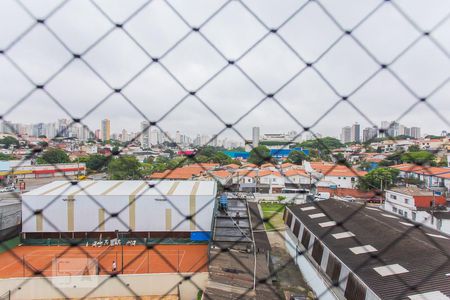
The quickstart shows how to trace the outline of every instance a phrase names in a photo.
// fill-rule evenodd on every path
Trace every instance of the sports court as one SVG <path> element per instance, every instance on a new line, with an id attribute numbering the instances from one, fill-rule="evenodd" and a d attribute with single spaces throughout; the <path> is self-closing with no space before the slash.
<path id="1" fill-rule="evenodd" d="M 113 273 L 113 261 L 117 262 L 115 273 L 122 274 L 166 273 L 185 272 L 207 272 L 208 250 L 208 245 L 156 245 L 151 249 L 147 249 L 145 245 L 127 246 L 117 246 L 100 247 L 84 246 L 75 247 L 65 246 L 18 246 L 9 251 L 0 254 L 0 278 L 29 277 L 41 273 L 46 276 L 104 275 Z"/>

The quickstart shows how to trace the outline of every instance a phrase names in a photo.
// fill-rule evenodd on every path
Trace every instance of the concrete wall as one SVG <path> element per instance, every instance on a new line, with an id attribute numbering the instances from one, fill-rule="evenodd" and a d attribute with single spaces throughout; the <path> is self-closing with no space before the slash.
<path id="1" fill-rule="evenodd" d="M 319 274 L 319 272 L 315 269 L 304 255 L 297 255 L 296 245 L 298 241 L 289 230 L 285 230 L 285 234 L 286 248 L 288 252 L 294 260 L 301 272 L 305 280 L 308 284 L 313 290 L 317 297 L 321 300 L 337 300 L 338 298 L 328 287 L 327 283 L 323 279 Z"/>
<path id="2" fill-rule="evenodd" d="M 22 300 L 35 299 L 82 298 L 92 291 L 89 297 L 108 297 L 117 296 L 130 297 L 134 296 L 133 292 L 140 296 L 149 295 L 154 295 L 159 296 L 168 294 L 173 295 L 178 295 L 178 284 L 181 282 L 179 286 L 180 294 L 182 300 L 195 299 L 199 288 L 203 290 L 205 288 L 208 277 L 207 272 L 192 274 L 150 274 L 128 275 L 119 275 L 118 278 L 111 278 L 107 276 L 50 277 L 46 278 L 35 277 L 31 278 L 22 278 L 4 279 L 0 280 L 0 295 L 11 291 L 11 300 Z M 183 281 L 183 276 L 192 275 L 190 280 Z"/>
<path id="3" fill-rule="evenodd" d="M 24 194 L 23 199 L 24 203 L 22 212 L 23 232 L 67 232 L 116 231 L 126 231 L 134 225 L 136 231 L 209 231 L 211 227 L 211 217 L 213 213 L 214 201 L 210 196 L 199 195 L 192 198 L 188 195 L 182 196 L 146 196 L 140 196 L 135 200 L 131 201 L 129 196 L 118 196 L 114 195 L 100 196 L 92 196 L 76 195 L 70 200 L 68 196 L 36 195 L 30 195 Z M 43 209 L 42 229 L 37 225 L 40 216 L 34 215 L 34 209 Z M 190 215 L 191 211 L 196 212 L 195 217 L 196 226 L 191 226 L 191 222 L 185 220 L 185 215 Z M 120 212 L 118 218 L 110 217 L 108 213 Z"/>
<path id="4" fill-rule="evenodd" d="M 265 193 L 254 193 L 254 201 L 260 202 L 263 201 L 279 201 L 278 198 L 279 196 L 284 197 L 285 197 L 285 201 L 293 202 L 296 204 L 301 204 L 306 203 L 306 195 L 308 194 L 299 194 L 279 193 L 275 193 L 271 194 Z"/>

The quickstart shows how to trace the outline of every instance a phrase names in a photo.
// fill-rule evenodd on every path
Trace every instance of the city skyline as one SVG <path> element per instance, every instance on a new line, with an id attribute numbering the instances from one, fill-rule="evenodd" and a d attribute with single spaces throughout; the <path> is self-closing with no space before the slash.
<path id="1" fill-rule="evenodd" d="M 387 70 L 378 70 L 379 66 L 351 37 L 341 37 L 339 28 L 316 3 L 311 3 L 297 16 L 276 32 L 281 36 L 270 35 L 246 53 L 266 32 L 263 26 L 237 2 L 232 2 L 210 23 L 201 28 L 201 32 L 222 52 L 224 58 L 198 34 L 191 34 L 164 57 L 153 63 L 120 29 L 113 26 L 90 5 L 73 2 L 67 4 L 47 24 L 68 43 L 69 51 L 60 45 L 44 26 L 39 25 L 24 36 L 20 43 L 8 49 L 8 56 L 31 77 L 32 84 L 4 57 L 0 57 L 0 78 L 4 84 L 0 92 L 0 115 L 9 122 L 34 123 L 65 118 L 78 118 L 91 129 L 97 128 L 100 119 L 112 119 L 111 132 L 119 132 L 124 128 L 138 132 L 140 119 L 148 118 L 166 131 L 182 130 L 192 136 L 199 132 L 211 135 L 236 122 L 235 129 L 247 136 L 256 125 L 264 132 L 302 131 L 302 125 L 324 135 L 338 137 L 340 128 L 349 117 L 363 128 L 372 126 L 382 120 L 393 120 L 407 124 L 414 123 L 426 134 L 448 128 L 450 83 L 446 82 L 450 62 L 428 39 L 422 39 L 392 63 L 396 56 L 421 34 L 388 4 L 352 33 L 378 61 L 387 64 L 398 77 Z M 153 57 L 160 57 L 180 38 L 190 30 L 163 1 L 154 1 L 124 27 Z M 268 26 L 277 28 L 287 16 L 301 6 L 300 1 L 277 3 L 275 7 L 250 0 L 248 4 Z M 336 18 L 343 28 L 351 28 L 377 5 L 376 1 L 353 5 L 351 14 L 341 5 L 325 0 L 323 4 Z M 423 30 L 431 30 L 444 15 L 448 2 L 437 3 L 429 14 L 422 14 L 429 6 L 399 0 L 399 6 L 418 20 Z M 181 11 L 192 26 L 199 26 L 208 14 L 220 7 L 220 1 L 188 5 L 174 0 L 173 6 Z M 116 22 L 124 21 L 131 12 L 117 9 L 114 4 L 103 1 L 98 5 Z M 10 28 L 25 28 L 30 20 L 29 15 L 4 15 Z M 73 58 L 72 53 L 83 53 L 94 40 L 111 28 L 111 33 L 95 47 L 83 54 L 82 60 Z M 446 46 L 449 42 L 446 27 L 442 27 L 432 34 L 434 39 Z M 34 89 L 34 84 L 43 84 L 55 70 L 67 62 L 67 67 L 41 89 Z M 51 10 L 51 6 L 39 9 L 30 2 L 28 6 L 33 13 L 44 16 Z M 86 9 L 91 12 L 81 24 L 74 16 Z M 0 37 L 0 50 L 10 44 L 11 36 Z M 237 138 L 232 129 L 228 129 L 222 134 Z M 227 59 L 232 61 L 247 53 L 234 65 L 227 65 Z M 15 104 L 27 91 L 31 91 L 20 105 Z M 305 62 L 314 62 L 314 68 L 305 68 Z M 226 19 L 239 15 L 232 25 Z M 336 45 L 321 57 L 334 40 Z M 127 80 L 136 75 L 134 81 L 126 85 Z M 99 26 L 86 27 L 91 21 Z M 286 40 L 292 49 L 283 43 L 280 37 Z M 36 107 L 47 108 L 36 113 Z M 372 74 L 371 80 L 359 87 Z M 214 79 L 206 81 L 222 69 Z M 17 5 L 11 2 L 4 9 Z M 417 103 L 419 97 L 427 102 Z M 275 98 L 267 97 L 275 92 Z M 91 68 L 97 71 L 104 81 Z"/>
<path id="2" fill-rule="evenodd" d="M 35 136 L 45 135 L 50 138 L 54 138 L 58 132 L 63 136 L 72 136 L 77 137 L 82 140 L 87 140 L 93 138 L 104 141 L 112 138 L 123 141 L 129 141 L 135 138 L 139 140 L 142 145 L 154 145 L 170 139 L 176 142 L 184 144 L 193 143 L 194 140 L 202 140 L 198 144 L 203 144 L 213 139 L 214 135 L 203 132 L 198 132 L 191 135 L 181 130 L 162 132 L 157 126 L 151 126 L 149 122 L 144 120 L 139 123 L 139 130 L 135 131 L 126 128 L 116 131 L 110 130 L 114 122 L 107 118 L 101 120 L 98 128 L 89 128 L 79 123 L 74 123 L 67 119 L 59 119 L 54 122 L 46 123 L 41 122 L 33 124 L 13 123 L 6 124 L 3 120 L 0 124 L 0 133 L 17 133 L 22 135 Z M 426 135 L 438 135 L 447 130 L 438 128 L 435 132 L 422 134 L 422 128 L 413 125 L 409 127 L 394 121 L 381 121 L 379 126 L 369 127 L 363 127 L 358 122 L 354 122 L 352 126 L 345 126 L 341 128 L 339 133 L 331 136 L 340 140 L 344 143 L 353 142 L 364 142 L 374 137 L 383 137 L 384 135 L 379 133 L 379 129 L 386 129 L 386 135 L 394 137 L 401 135 L 411 136 L 415 138 L 419 138 Z M 298 132 L 294 130 L 287 130 L 280 132 L 276 132 L 272 131 L 268 132 L 262 131 L 259 126 L 253 126 L 250 132 L 246 132 L 236 139 L 231 139 L 225 135 L 218 135 L 218 139 L 230 140 L 239 143 L 244 143 L 244 140 L 255 141 L 257 133 L 260 137 L 267 134 L 285 134 L 290 137 L 293 141 L 303 141 L 329 135 L 323 135 L 319 132 Z"/>

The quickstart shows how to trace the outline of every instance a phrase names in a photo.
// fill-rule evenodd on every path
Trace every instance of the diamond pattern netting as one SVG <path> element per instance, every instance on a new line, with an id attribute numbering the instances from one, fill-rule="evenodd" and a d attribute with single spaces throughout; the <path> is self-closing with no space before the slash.
<path id="1" fill-rule="evenodd" d="M 289 122 L 300 131 L 291 142 L 308 132 L 326 149 L 331 152 L 319 138 L 316 128 L 343 106 L 350 107 L 351 113 L 375 127 L 369 108 L 362 109 L 361 97 L 368 85 L 375 84 L 381 74 L 388 77 L 388 83 L 401 87 L 404 97 L 410 99 L 401 109 L 392 108 L 396 116 L 395 121 L 401 121 L 419 107 L 425 107 L 442 124 L 448 127 L 450 123 L 432 98 L 449 86 L 450 77 L 449 68 L 441 72 L 434 72 L 432 59 L 427 66 L 432 76 L 420 84 L 413 80 L 405 70 L 405 56 L 414 55 L 419 43 L 426 43 L 426 56 L 441 57 L 445 64 L 449 64 L 450 52 L 442 36 L 449 25 L 450 10 L 438 10 L 429 3 L 423 5 L 440 17 L 431 24 L 427 18 L 419 16 L 401 1 L 373 1 L 350 20 L 343 18 L 341 5 L 318 0 L 278 3 L 271 8 L 280 12 L 270 16 L 253 1 L 223 1 L 197 6 L 193 3 L 181 3 L 174 1 L 135 1 L 124 5 L 121 17 L 117 8 L 105 6 L 103 1 L 58 1 L 50 8 L 43 9 L 27 1 L 18 1 L 14 3 L 14 12 L 27 20 L 19 25 L 4 29 L 6 40 L 0 46 L 0 57 L 8 66 L 7 75 L 21 77 L 21 87 L 15 90 L 11 102 L 4 105 L 1 119 L 7 127 L 17 111 L 29 107 L 36 110 L 36 95 L 71 119 L 71 123 L 61 132 L 77 123 L 90 130 L 87 121 L 106 105 L 120 101 L 135 117 L 148 121 L 149 127 L 159 129 L 171 143 L 177 143 L 164 132 L 177 111 L 194 103 L 213 120 L 216 132 L 209 141 L 199 148 L 205 147 L 217 137 L 230 133 L 244 140 L 240 127 L 250 116 L 270 107 L 281 112 L 280 121 Z M 298 114 L 296 109 L 299 104 L 285 100 L 286 91 L 307 76 L 312 76 L 322 90 L 327 90 L 328 103 L 314 103 L 321 108 L 310 120 L 305 113 Z M 231 77 L 239 77 L 255 101 L 242 102 L 243 113 L 228 113 L 226 107 L 209 100 L 214 98 L 216 90 L 223 92 L 216 83 L 232 71 Z M 148 109 L 132 88 L 158 77 L 166 79 L 167 90 L 145 91 L 146 97 L 157 96 L 167 100 L 161 106 L 165 109 L 157 112 Z M 374 24 L 382 29 L 381 35 L 393 34 L 392 26 L 401 26 L 409 38 L 403 45 L 384 45 L 390 52 L 380 51 L 380 41 L 367 27 Z M 140 296 L 118 276 L 106 270 L 110 275 L 110 280 L 118 280 L 135 298 Z M 173 230 L 193 219 L 166 198 L 173 209 L 185 217 L 184 221 L 174 226 Z M 25 263 L 25 268 L 52 284 L 43 273 L 50 265 L 38 270 Z M 87 106 L 80 105 L 74 96 L 84 90 L 93 91 L 79 96 L 89 96 Z M 81 71 L 89 76 L 88 80 L 71 85 L 71 79 Z M 59 256 L 63 257 L 73 246 L 90 256 L 81 246 L 64 237 L 70 243 Z M 114 218 L 127 227 L 119 215 L 126 207 L 117 212 L 106 211 L 107 220 Z M 95 26 L 99 34 L 91 32 L 79 40 L 73 38 L 77 31 L 89 32 L 90 26 Z M 202 72 L 197 76 L 191 76 L 189 63 L 202 65 Z M 96 22 L 92 25 L 73 14 L 79 9 Z M 395 14 L 396 24 L 381 24 L 379 14 L 384 18 Z M 286 266 L 274 270 L 268 278 L 259 278 L 257 285 L 264 283 Z M 56 59 L 47 60 L 41 54 L 51 48 Z M 330 71 L 330 60 L 342 62 L 336 66 L 342 73 Z M 1 245 L 22 264 L 22 258 L 14 254 L 2 241 Z M 153 36 L 159 45 L 147 42 L 147 35 Z M 36 148 L 30 158 L 38 156 L 44 149 Z M 83 297 L 88 297 L 106 281 L 103 281 Z M 169 29 L 158 28 L 157 22 L 170 25 Z M 310 14 L 317 16 L 312 24 L 306 20 Z M 180 282 L 193 280 L 180 273 Z M 195 155 L 180 161 L 180 166 L 188 159 L 197 162 Z M 40 214 L 55 202 L 56 198 L 36 214 Z M 56 231 L 60 230 L 42 214 L 44 218 Z M 72 25 L 72 30 L 60 24 L 64 21 Z M 91 195 L 91 200 L 101 208 L 101 203 Z M 195 52 L 195 46 L 204 49 L 201 55 Z M 63 291 L 53 286 L 63 298 L 67 298 Z M 127 144 L 129 145 L 141 137 L 142 132 Z M 238 18 L 244 25 L 235 25 L 233 21 Z M 23 278 L 22 287 L 33 277 Z M 241 263 L 250 275 L 253 270 Z M 145 188 L 159 190 L 157 184 Z M 405 293 L 412 288 L 405 282 Z M 342 55 L 350 55 L 350 59 L 342 59 Z M 347 71 L 344 65 L 351 65 L 352 69 Z M 357 171 L 349 167 L 358 178 Z M 345 229 L 345 219 L 340 226 Z M 177 288 L 177 284 L 165 294 Z M 206 205 L 197 210 L 197 215 Z M 429 238 L 436 247 L 441 247 Z M 136 258 L 143 256 L 145 249 Z"/>

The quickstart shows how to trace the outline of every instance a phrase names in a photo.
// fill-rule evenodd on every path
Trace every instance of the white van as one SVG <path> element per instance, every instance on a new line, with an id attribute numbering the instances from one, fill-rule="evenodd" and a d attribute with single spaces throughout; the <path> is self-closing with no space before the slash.
<path id="1" fill-rule="evenodd" d="M 331 196 L 329 192 L 318 192 L 315 197 L 318 200 L 326 200 L 330 199 L 330 195 Z"/>

